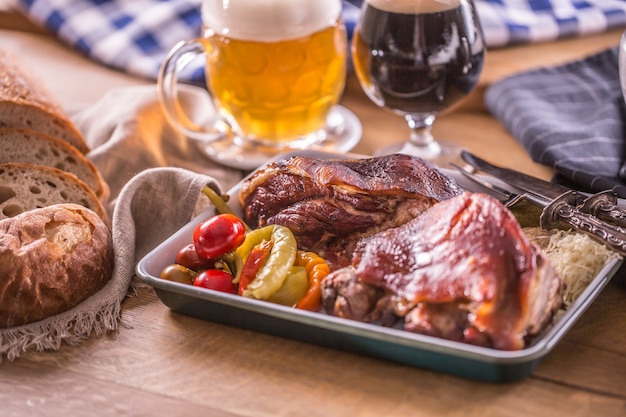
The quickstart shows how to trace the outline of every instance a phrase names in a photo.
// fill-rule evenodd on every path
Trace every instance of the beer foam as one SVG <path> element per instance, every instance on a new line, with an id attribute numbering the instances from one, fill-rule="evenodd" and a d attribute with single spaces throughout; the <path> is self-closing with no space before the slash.
<path id="1" fill-rule="evenodd" d="M 337 0 L 204 0 L 202 7 L 202 19 L 205 26 L 216 33 L 236 39 L 269 42 L 291 39 L 311 34 L 329 26 L 337 21 L 341 14 L 341 2 Z"/>
<path id="2" fill-rule="evenodd" d="M 396 13 L 408 14 L 427 13 L 435 13 L 453 9 L 459 6 L 462 0 L 365 0 L 371 5 L 380 10 Z"/>

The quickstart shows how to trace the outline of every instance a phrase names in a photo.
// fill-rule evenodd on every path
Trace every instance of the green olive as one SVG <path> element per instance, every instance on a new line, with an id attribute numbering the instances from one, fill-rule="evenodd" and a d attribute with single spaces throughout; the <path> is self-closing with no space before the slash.
<path id="1" fill-rule="evenodd" d="M 177 264 L 172 264 L 165 267 L 160 274 L 160 278 L 171 281 L 192 285 L 195 277 L 197 274 L 196 272 L 184 266 Z"/>

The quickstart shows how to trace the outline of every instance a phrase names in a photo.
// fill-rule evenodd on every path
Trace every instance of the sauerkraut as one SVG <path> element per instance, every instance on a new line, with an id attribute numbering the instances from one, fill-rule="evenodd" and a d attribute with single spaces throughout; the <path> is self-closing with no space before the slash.
<path id="1" fill-rule="evenodd" d="M 563 279 L 566 285 L 563 295 L 563 300 L 566 307 L 572 304 L 581 294 L 593 279 L 606 264 L 611 257 L 617 257 L 618 255 L 603 245 L 595 241 L 587 235 L 571 231 L 555 230 L 547 231 L 537 228 L 524 229 L 527 236 L 541 247 L 551 261 L 556 271 Z"/>

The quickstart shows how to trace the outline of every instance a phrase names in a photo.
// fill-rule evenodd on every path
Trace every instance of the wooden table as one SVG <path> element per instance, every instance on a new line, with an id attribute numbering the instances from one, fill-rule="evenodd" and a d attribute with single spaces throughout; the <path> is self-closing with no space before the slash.
<path id="1" fill-rule="evenodd" d="M 121 415 L 198 416 L 485 416 L 626 416 L 626 286 L 622 273 L 609 284 L 576 325 L 530 377 L 521 382 L 496 385 L 400 365 L 186 317 L 170 312 L 147 287 L 124 300 L 121 330 L 115 336 L 90 339 L 78 346 L 64 346 L 56 352 L 28 352 L 14 362 L 4 360 L 0 366 L 0 416 L 117 416 Z M 507 162 L 512 167 L 549 179 L 551 170 L 533 163 L 518 143 L 482 107 L 482 93 L 489 84 L 509 74 L 542 65 L 551 65 L 581 57 L 617 43 L 621 30 L 590 37 L 489 52 L 480 88 L 464 105 L 441 117 L 435 126 L 435 135 L 460 144 L 489 159 Z M 0 14 L 0 46 L 17 51 L 40 75 L 68 110 L 80 108 L 98 99 L 106 90 L 115 86 L 151 83 L 97 65 L 61 45 L 8 10 Z M 348 83 L 343 104 L 356 113 L 363 123 L 364 135 L 355 152 L 369 153 L 386 143 L 403 140 L 409 132 L 400 117 L 376 108 L 363 94 L 353 76 Z"/>

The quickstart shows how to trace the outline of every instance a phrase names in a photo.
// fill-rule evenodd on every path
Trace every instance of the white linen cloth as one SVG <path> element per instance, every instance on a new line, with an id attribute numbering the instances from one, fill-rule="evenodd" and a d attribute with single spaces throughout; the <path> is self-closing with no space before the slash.
<path id="1" fill-rule="evenodd" d="M 5 357 L 12 361 L 28 350 L 57 350 L 65 343 L 76 344 L 85 338 L 115 332 L 120 324 L 121 303 L 128 293 L 138 260 L 158 244 L 189 221 L 199 209 L 210 209 L 210 205 L 200 191 L 206 184 L 219 191 L 227 190 L 240 181 L 243 173 L 216 164 L 203 157 L 191 142 L 171 129 L 161 114 L 155 85 L 113 90 L 94 105 L 75 115 L 74 120 L 92 149 L 88 156 L 100 170 L 111 189 L 111 202 L 107 208 L 112 219 L 112 233 L 115 263 L 112 279 L 103 289 L 77 306 L 65 312 L 31 324 L 7 329 L 0 329 L 0 361 Z"/>

